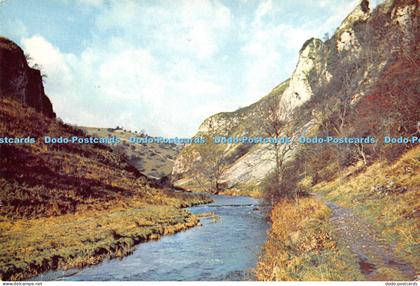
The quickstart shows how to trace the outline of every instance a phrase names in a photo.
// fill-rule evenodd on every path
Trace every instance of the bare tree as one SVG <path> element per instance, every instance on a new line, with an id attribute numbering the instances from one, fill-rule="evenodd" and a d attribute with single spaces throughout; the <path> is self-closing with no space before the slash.
<path id="1" fill-rule="evenodd" d="M 226 144 L 216 144 L 213 139 L 213 136 L 217 135 L 218 131 L 211 120 L 210 122 L 206 134 L 200 134 L 204 139 L 204 143 L 200 144 L 192 145 L 185 149 L 185 153 L 184 158 L 190 162 L 191 167 L 189 171 L 190 175 L 199 186 L 202 189 L 210 193 L 219 193 L 223 188 L 221 182 L 223 175 L 229 166 L 226 157 L 225 150 Z"/>
<path id="2" fill-rule="evenodd" d="M 261 117 L 259 124 L 262 132 L 267 136 L 278 140 L 277 143 L 270 144 L 269 147 L 273 155 L 273 159 L 275 163 L 275 167 L 273 173 L 274 177 L 274 181 L 270 182 L 271 186 L 269 191 L 267 194 L 272 204 L 279 197 L 290 195 L 290 189 L 285 186 L 286 178 L 285 176 L 288 169 L 292 168 L 292 165 L 286 163 L 290 157 L 290 152 L 292 149 L 292 144 L 290 143 L 281 144 L 280 138 L 285 137 L 292 139 L 293 133 L 290 123 L 287 119 L 286 113 L 288 109 L 286 104 L 279 104 L 277 98 L 271 98 L 262 104 L 260 104 L 259 113 Z"/>
<path id="3" fill-rule="evenodd" d="M 221 184 L 221 180 L 224 173 L 228 167 L 226 160 L 223 146 L 225 144 L 215 144 L 211 135 L 205 135 L 205 143 L 201 144 L 198 149 L 199 157 L 195 165 L 194 170 L 196 174 L 194 178 L 201 187 L 205 188 L 207 192 L 214 193 L 220 192 L 223 188 Z"/>

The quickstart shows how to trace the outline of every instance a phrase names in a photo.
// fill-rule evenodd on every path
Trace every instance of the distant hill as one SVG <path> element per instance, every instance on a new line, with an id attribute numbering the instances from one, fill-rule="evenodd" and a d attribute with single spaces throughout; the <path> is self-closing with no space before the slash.
<path id="1" fill-rule="evenodd" d="M 183 146 L 174 144 L 155 143 L 141 144 L 134 144 L 129 142 L 129 138 L 143 136 L 138 133 L 125 130 L 122 129 L 108 128 L 84 127 L 78 126 L 78 128 L 93 136 L 104 137 L 113 136 L 117 136 L 122 140 L 121 144 L 109 146 L 122 155 L 124 155 L 128 162 L 139 171 L 149 177 L 160 179 L 166 176 L 170 176 L 172 171 L 175 159 Z"/>

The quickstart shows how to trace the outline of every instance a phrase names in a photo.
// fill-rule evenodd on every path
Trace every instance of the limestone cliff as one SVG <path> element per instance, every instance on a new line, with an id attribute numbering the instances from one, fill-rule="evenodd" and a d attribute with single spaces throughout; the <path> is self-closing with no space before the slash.
<path id="1" fill-rule="evenodd" d="M 55 117 L 52 105 L 49 99 L 45 94 L 42 80 L 42 76 L 39 70 L 29 67 L 24 54 L 21 48 L 11 41 L 5 38 L 0 37 L 0 97 L 9 97 L 15 99 L 24 104 L 31 107 L 47 116 L 52 118 Z"/>
<path id="2" fill-rule="evenodd" d="M 347 16 L 331 38 L 324 42 L 313 38 L 305 42 L 300 52 L 298 63 L 290 79 L 279 85 L 268 95 L 255 104 L 233 112 L 216 114 L 206 119 L 199 128 L 197 135 L 242 136 L 246 135 L 263 136 L 258 126 L 259 118 L 258 107 L 267 100 L 274 99 L 278 104 L 278 111 L 285 120 L 289 120 L 294 127 L 294 136 L 316 132 L 321 122 L 328 122 L 337 110 L 343 109 L 344 101 L 349 103 L 349 111 L 345 116 L 349 118 L 357 113 L 362 101 L 376 89 L 397 62 L 409 61 L 418 75 L 418 45 L 420 41 L 419 30 L 419 2 L 414 0 L 386 1 L 371 12 L 368 1 L 364 0 Z M 274 167 L 275 163 L 270 159 L 273 155 L 266 145 L 225 144 L 224 155 L 228 165 L 223 174 L 222 180 L 226 188 L 256 188 Z M 200 159 L 198 146 L 191 145 L 185 147 L 176 160 L 173 171 L 174 183 L 188 189 L 194 185 L 192 164 Z M 418 105 L 419 95 L 409 94 Z M 297 146 L 291 153 L 296 152 Z"/>

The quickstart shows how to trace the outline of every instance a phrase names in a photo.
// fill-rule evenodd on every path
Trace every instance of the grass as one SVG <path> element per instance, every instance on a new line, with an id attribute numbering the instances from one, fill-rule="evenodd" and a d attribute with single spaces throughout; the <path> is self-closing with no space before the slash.
<path id="1" fill-rule="evenodd" d="M 329 221 L 331 213 L 327 206 L 311 197 L 300 198 L 297 202 L 290 200 L 283 200 L 276 204 L 271 213 L 272 226 L 265 244 L 256 269 L 257 279 L 265 281 L 296 281 L 363 280 L 363 276 L 360 271 L 355 257 L 346 249 L 340 246 L 336 241 L 334 231 Z"/>
<path id="2" fill-rule="evenodd" d="M 96 264 L 107 258 L 121 257 L 131 253 L 135 245 L 146 240 L 157 239 L 162 235 L 172 234 L 196 225 L 198 221 L 197 217 L 184 210 L 166 206 L 155 206 L 136 202 L 136 206 L 129 208 L 118 207 L 108 211 L 89 211 L 78 214 L 69 214 L 57 217 L 40 218 L 31 220 L 5 221 L 0 222 L 2 231 L 0 246 L 0 260 L 2 279 L 10 280 L 21 280 L 44 271 L 57 268 L 66 269 L 73 267 L 81 267 L 92 264 Z"/>
<path id="3" fill-rule="evenodd" d="M 417 146 L 404 154 L 401 158 L 392 163 L 384 162 L 378 162 L 370 166 L 365 170 L 355 167 L 350 168 L 339 174 L 333 181 L 323 182 L 315 186 L 314 190 L 324 195 L 327 199 L 331 200 L 344 207 L 352 209 L 356 213 L 369 221 L 379 235 L 390 244 L 395 246 L 396 255 L 403 257 L 418 273 L 420 263 L 419 256 L 420 252 L 419 243 L 419 219 L 420 203 L 419 199 L 420 191 L 420 147 Z"/>
<path id="4" fill-rule="evenodd" d="M 109 133 L 112 136 L 117 136 L 122 140 L 123 144 L 112 146 L 109 147 L 114 148 L 120 148 L 127 158 L 129 158 L 131 164 L 148 176 L 159 177 L 170 175 L 174 164 L 174 160 L 177 156 L 181 147 L 174 144 L 153 143 L 143 144 L 135 144 L 128 141 L 130 137 L 137 137 L 141 135 L 130 131 L 119 130 L 110 132 L 111 128 L 83 127 L 78 127 L 89 135 L 103 137 L 108 137 Z"/>
<path id="5" fill-rule="evenodd" d="M 136 244 L 149 239 L 157 239 L 162 235 L 174 233 L 196 225 L 199 219 L 182 208 L 212 201 L 206 195 L 175 193 L 169 190 L 154 188 L 151 182 L 111 149 L 101 145 L 48 145 L 43 143 L 43 135 L 59 137 L 84 136 L 83 132 L 49 118 L 10 99 L 0 99 L 0 137 L 30 137 L 39 138 L 36 144 L 0 144 L 0 200 L 2 205 L 0 209 L 0 280 L 19 280 L 29 278 L 50 269 L 77 267 L 98 263 L 106 258 L 121 257 L 130 253 Z"/>

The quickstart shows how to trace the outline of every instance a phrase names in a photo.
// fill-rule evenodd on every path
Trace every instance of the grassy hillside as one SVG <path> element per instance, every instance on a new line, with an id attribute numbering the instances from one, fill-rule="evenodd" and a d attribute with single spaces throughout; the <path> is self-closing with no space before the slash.
<path id="1" fill-rule="evenodd" d="M 262 280 L 402 280 L 412 279 L 414 274 L 419 272 L 419 226 L 420 164 L 420 147 L 416 147 L 403 155 L 396 162 L 379 161 L 365 169 L 361 165 L 350 167 L 339 173 L 330 180 L 322 181 L 310 189 L 324 197 L 321 201 L 312 196 L 301 198 L 297 201 L 291 200 L 283 200 L 276 204 L 271 213 L 272 227 L 257 268 L 257 279 Z M 331 210 L 323 201 L 332 201 L 365 223 L 369 229 L 369 233 L 362 229 L 361 237 L 352 236 L 348 222 L 344 222 L 345 238 L 333 224 L 337 218 L 332 217 Z M 352 251 L 354 246 L 347 245 L 343 242 L 357 243 L 362 240 L 361 250 L 364 255 L 370 255 L 368 245 L 364 245 L 363 236 L 369 237 L 368 243 L 378 244 L 380 254 L 398 261 L 385 259 L 386 263 L 366 264 Z M 409 266 L 411 273 L 405 273 L 400 269 L 403 262 Z M 377 257 L 366 256 L 365 259 L 376 262 Z M 367 271 L 364 267 L 371 267 Z"/>
<path id="2" fill-rule="evenodd" d="M 257 270 L 258 278 L 262 280 L 344 280 L 353 279 L 374 280 L 412 280 L 419 271 L 419 234 L 420 150 L 418 143 L 398 144 L 384 144 L 384 137 L 403 137 L 420 136 L 418 127 L 420 99 L 419 92 L 419 30 L 420 24 L 418 16 L 418 1 L 386 1 L 363 19 L 350 23 L 346 22 L 331 39 L 324 42 L 324 48 L 320 56 L 332 78 L 324 81 L 314 73 L 310 77 L 315 96 L 296 109 L 290 119 L 296 130 L 311 120 L 305 136 L 310 137 L 363 137 L 374 136 L 377 140 L 372 144 L 303 144 L 298 146 L 295 159 L 289 162 L 286 176 L 281 177 L 284 188 L 265 188 L 280 197 L 271 214 L 273 225 Z M 351 34 L 358 43 L 357 48 L 340 49 L 342 32 L 352 26 Z M 317 195 L 293 201 L 301 193 Z M 306 240 L 313 241 L 313 248 L 304 246 Z M 351 255 L 347 256 L 348 249 Z"/>
<path id="3" fill-rule="evenodd" d="M 134 144 L 129 142 L 129 137 L 139 137 L 141 134 L 125 130 L 117 130 L 110 128 L 82 127 L 77 127 L 92 136 L 104 137 L 113 136 L 117 136 L 122 140 L 122 144 L 114 145 L 109 146 L 127 158 L 128 162 L 138 170 L 149 177 L 160 178 L 171 174 L 175 159 L 182 148 L 182 146 L 174 144 L 155 143 L 141 144 Z"/>
<path id="4" fill-rule="evenodd" d="M 396 161 L 391 164 L 385 161 L 379 161 L 364 170 L 359 167 L 352 167 L 338 174 L 333 180 L 322 182 L 314 186 L 314 190 L 340 205 L 353 210 L 359 215 L 367 219 L 381 237 L 383 239 L 395 247 L 395 251 L 413 265 L 419 272 L 419 251 L 420 223 L 419 219 L 420 205 L 420 145 L 403 155 Z"/>
<path id="5" fill-rule="evenodd" d="M 109 148 L 101 145 L 77 144 L 48 145 L 43 143 L 43 135 L 59 137 L 84 136 L 83 132 L 49 118 L 10 99 L 0 99 L 0 137 L 28 137 L 39 138 L 36 144 L 0 144 L 0 198 L 1 204 L 0 231 L 0 279 L 22 279 L 53 268 L 65 268 L 97 263 L 106 258 L 126 255 L 132 250 L 134 245 L 142 241 L 178 231 L 197 224 L 199 220 L 181 207 L 210 201 L 206 196 L 180 194 L 151 187 L 147 179 Z"/>

